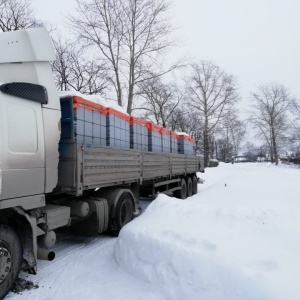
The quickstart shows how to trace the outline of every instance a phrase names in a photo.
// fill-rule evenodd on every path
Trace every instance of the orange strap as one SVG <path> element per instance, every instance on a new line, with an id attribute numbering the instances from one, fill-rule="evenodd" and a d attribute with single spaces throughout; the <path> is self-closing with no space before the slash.
<path id="1" fill-rule="evenodd" d="M 148 121 L 134 117 L 130 117 L 130 125 L 137 124 L 147 128 L 147 125 Z"/>
<path id="2" fill-rule="evenodd" d="M 88 100 L 82 98 L 78 96 L 74 96 L 73 99 L 73 108 L 77 108 L 80 107 L 85 109 L 94 111 L 94 110 L 98 111 L 102 114 L 107 114 L 106 109 L 107 108 L 101 105 Z"/>
<path id="3" fill-rule="evenodd" d="M 161 126 L 155 124 L 151 122 L 147 122 L 147 126 L 148 130 L 162 134 L 161 133 Z"/>
<path id="4" fill-rule="evenodd" d="M 183 139 L 193 143 L 194 141 L 195 143 L 195 140 L 188 136 L 184 135 L 178 135 L 179 140 L 180 139 Z"/>
<path id="5" fill-rule="evenodd" d="M 165 128 L 161 127 L 161 134 L 164 134 L 171 135 L 171 131 Z"/>
<path id="6" fill-rule="evenodd" d="M 170 136 L 174 138 L 179 139 L 179 137 L 174 131 L 170 131 Z"/>
<path id="7" fill-rule="evenodd" d="M 130 116 L 123 113 L 112 108 L 106 108 L 107 114 L 110 114 L 115 116 L 128 122 L 130 122 Z"/>

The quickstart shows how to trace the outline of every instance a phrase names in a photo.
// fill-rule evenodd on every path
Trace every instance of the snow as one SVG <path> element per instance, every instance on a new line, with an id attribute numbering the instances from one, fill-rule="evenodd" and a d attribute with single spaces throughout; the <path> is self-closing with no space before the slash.
<path id="1" fill-rule="evenodd" d="M 216 159 L 210 159 L 210 161 L 215 162 L 220 162 Z"/>
<path id="2" fill-rule="evenodd" d="M 175 132 L 177 135 L 181 135 L 189 137 L 191 136 L 184 132 L 179 132 L 175 131 Z"/>
<path id="3" fill-rule="evenodd" d="M 75 237 L 69 234 L 59 236 L 60 241 L 56 247 L 57 259 L 52 262 L 39 262 L 39 274 L 27 277 L 39 285 L 39 289 L 23 292 L 22 295 L 8 294 L 7 299 L 88 299 L 211 299 L 245 299 L 294 300 L 299 299 L 300 245 L 300 233 L 299 168 L 290 168 L 284 165 L 276 167 L 266 163 L 253 163 L 225 164 L 221 163 L 219 167 L 206 169 L 204 174 L 198 173 L 205 183 L 198 185 L 199 193 L 183 201 L 160 194 L 146 209 L 143 214 L 124 227 L 121 232 L 119 238 L 110 238 L 105 236 L 93 238 Z"/>
<path id="4" fill-rule="evenodd" d="M 90 101 L 101 105 L 105 107 L 109 107 L 128 115 L 125 109 L 117 104 L 115 101 L 107 99 L 104 99 L 103 96 L 99 95 L 91 95 L 81 94 L 80 92 L 74 91 L 59 91 L 59 97 L 62 98 L 77 96 Z"/>
<path id="5" fill-rule="evenodd" d="M 144 214 L 126 227 L 121 233 L 116 246 L 116 257 L 120 265 L 130 273 L 159 287 L 167 299 L 295 299 L 299 296 L 298 277 L 300 266 L 299 258 L 300 242 L 299 234 L 300 224 L 298 214 L 300 206 L 298 199 L 298 170 L 288 170 L 261 167 L 257 165 L 223 165 L 217 170 L 208 168 L 202 190 L 198 195 L 182 201 L 162 195 L 148 207 Z"/>

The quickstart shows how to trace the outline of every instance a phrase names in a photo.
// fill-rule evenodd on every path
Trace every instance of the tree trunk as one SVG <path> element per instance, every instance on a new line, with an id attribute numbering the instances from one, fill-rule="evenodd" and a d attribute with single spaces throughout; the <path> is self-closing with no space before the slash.
<path id="1" fill-rule="evenodd" d="M 272 127 L 272 137 L 273 153 L 274 156 L 273 163 L 274 161 L 277 166 L 279 162 L 278 157 L 277 148 L 276 139 L 274 127 Z"/>
<path id="2" fill-rule="evenodd" d="M 127 112 L 130 116 L 132 111 L 133 97 L 133 84 L 130 84 L 129 88 L 128 101 Z"/>
<path id="3" fill-rule="evenodd" d="M 209 163 L 209 148 L 208 133 L 207 135 L 206 131 L 204 131 L 204 163 L 205 167 L 208 167 Z"/>
<path id="4" fill-rule="evenodd" d="M 122 91 L 119 75 L 118 69 L 116 67 L 115 69 L 116 85 L 116 89 L 117 95 L 118 105 L 122 107 L 123 106 L 122 97 Z"/>
<path id="5" fill-rule="evenodd" d="M 274 159 L 273 144 L 271 140 L 270 147 L 270 158 L 272 165 L 274 163 Z"/>
<path id="6" fill-rule="evenodd" d="M 133 94 L 135 81 L 134 74 L 135 67 L 134 56 L 134 45 L 131 50 L 130 48 L 131 56 L 130 61 L 129 78 L 128 102 L 127 107 L 127 112 L 130 116 L 131 115 L 133 103 Z"/>
<path id="7" fill-rule="evenodd" d="M 204 166 L 207 167 L 209 166 L 209 159 L 210 149 L 210 145 L 208 129 L 208 121 L 206 117 L 206 119 L 204 129 Z"/>
<path id="8" fill-rule="evenodd" d="M 215 145 L 214 138 L 210 138 L 209 140 L 209 144 L 210 156 L 208 157 L 215 158 L 215 154 L 214 156 L 215 150 Z"/>

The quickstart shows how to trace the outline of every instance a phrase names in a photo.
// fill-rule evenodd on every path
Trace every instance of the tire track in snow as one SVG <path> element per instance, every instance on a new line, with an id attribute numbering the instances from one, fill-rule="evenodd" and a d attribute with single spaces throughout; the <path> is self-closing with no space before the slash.
<path id="1" fill-rule="evenodd" d="M 57 245 L 51 250 L 55 252 L 56 257 L 52 262 L 38 260 L 38 268 L 37 275 L 32 275 L 26 278 L 35 282 L 44 279 L 46 274 L 52 273 L 65 266 L 76 261 L 76 257 L 79 255 L 81 256 L 93 251 L 98 248 L 99 249 L 99 253 L 101 256 L 101 249 L 104 249 L 107 245 L 107 243 L 114 240 L 115 238 L 102 235 L 93 238 L 78 236 L 80 237 L 65 234 L 61 241 L 59 240 Z"/>

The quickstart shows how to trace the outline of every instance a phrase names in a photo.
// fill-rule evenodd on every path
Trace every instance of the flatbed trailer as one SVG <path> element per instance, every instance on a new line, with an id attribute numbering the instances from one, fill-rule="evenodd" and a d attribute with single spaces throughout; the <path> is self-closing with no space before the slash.
<path id="1" fill-rule="evenodd" d="M 89 147 L 75 143 L 71 144 L 65 145 L 64 157 L 60 157 L 59 165 L 58 190 L 78 196 L 83 195 L 84 191 L 111 186 L 137 184 L 142 188 L 145 182 L 148 184 L 149 181 L 157 182 L 166 181 L 184 176 L 191 176 L 203 170 L 203 158 L 198 156 L 191 156 L 183 154 L 169 153 L 159 153 L 142 151 L 130 149 L 118 149 L 107 147 Z"/>

